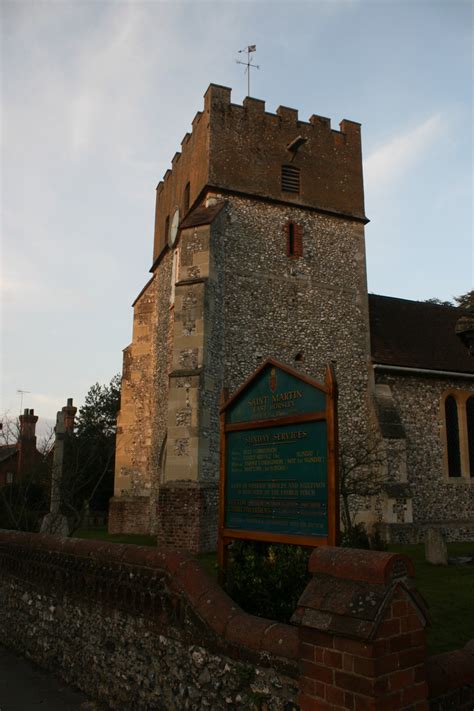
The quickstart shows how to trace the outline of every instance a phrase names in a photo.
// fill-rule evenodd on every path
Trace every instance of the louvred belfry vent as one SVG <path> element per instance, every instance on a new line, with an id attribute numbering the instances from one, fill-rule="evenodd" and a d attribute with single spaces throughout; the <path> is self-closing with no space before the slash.
<path id="1" fill-rule="evenodd" d="M 300 169 L 296 167 L 287 165 L 283 165 L 281 172 L 281 188 L 283 192 L 298 194 L 300 191 Z"/>

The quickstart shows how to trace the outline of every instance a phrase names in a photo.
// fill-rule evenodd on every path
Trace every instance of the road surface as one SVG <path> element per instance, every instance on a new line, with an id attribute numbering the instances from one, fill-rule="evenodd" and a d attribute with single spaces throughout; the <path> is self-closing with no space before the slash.
<path id="1" fill-rule="evenodd" d="M 10 650 L 0 646 L 0 711 L 105 711 L 99 704 L 90 700 L 82 693 L 68 686 L 52 674 L 43 670 Z"/>

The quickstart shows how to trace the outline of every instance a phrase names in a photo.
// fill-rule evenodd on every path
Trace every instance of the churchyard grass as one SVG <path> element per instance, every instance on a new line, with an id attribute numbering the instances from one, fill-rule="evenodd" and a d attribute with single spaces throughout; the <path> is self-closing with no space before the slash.
<path id="1" fill-rule="evenodd" d="M 127 534 L 109 534 L 105 527 L 97 527 L 99 528 L 83 529 L 79 529 L 73 533 L 73 537 L 85 539 L 100 540 L 107 542 L 133 544 L 143 546 L 156 546 L 156 536 Z"/>
<path id="2" fill-rule="evenodd" d="M 418 545 L 406 545 L 390 546 L 390 551 L 407 554 L 413 561 L 415 568 L 415 581 L 418 589 L 428 603 L 432 624 L 428 631 L 428 654 L 435 654 L 463 647 L 470 639 L 474 639 L 474 564 L 438 566 L 426 562 L 424 556 L 424 545 Z M 448 543 L 448 556 L 474 556 L 474 543 Z"/>

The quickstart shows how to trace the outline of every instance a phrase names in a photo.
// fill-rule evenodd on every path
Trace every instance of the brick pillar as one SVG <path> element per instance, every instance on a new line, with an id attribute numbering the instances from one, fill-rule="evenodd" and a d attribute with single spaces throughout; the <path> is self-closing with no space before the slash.
<path id="1" fill-rule="evenodd" d="M 183 482 L 178 481 L 169 483 L 160 487 L 158 500 L 157 523 L 157 536 L 158 544 L 167 544 L 196 553 L 214 551 L 217 545 L 218 493 L 218 488 L 215 483 Z"/>
<path id="2" fill-rule="evenodd" d="M 428 692 L 425 667 L 426 657 L 425 629 L 428 619 L 424 603 L 411 582 L 413 567 L 409 558 L 395 554 L 328 547 L 315 550 L 310 559 L 310 571 L 314 576 L 300 599 L 292 621 L 300 626 L 300 692 L 299 701 L 302 711 L 330 709 L 373 710 L 388 711 L 413 709 L 419 711 L 428 709 Z"/>

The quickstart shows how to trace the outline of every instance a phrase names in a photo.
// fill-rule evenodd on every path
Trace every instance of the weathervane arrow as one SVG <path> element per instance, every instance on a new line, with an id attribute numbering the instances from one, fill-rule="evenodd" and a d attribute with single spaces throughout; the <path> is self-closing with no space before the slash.
<path id="1" fill-rule="evenodd" d="M 246 66 L 246 70 L 248 77 L 248 96 L 250 96 L 250 68 L 260 69 L 259 65 L 252 64 L 251 53 L 256 52 L 256 44 L 250 45 L 243 49 L 238 51 L 238 53 L 242 53 L 247 52 L 247 62 L 243 62 L 236 59 L 236 63 Z"/>

